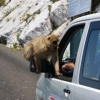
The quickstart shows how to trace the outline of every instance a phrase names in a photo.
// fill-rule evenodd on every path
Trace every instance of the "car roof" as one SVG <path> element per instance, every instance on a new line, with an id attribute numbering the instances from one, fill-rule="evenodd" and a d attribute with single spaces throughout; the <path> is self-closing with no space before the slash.
<path id="1" fill-rule="evenodd" d="M 92 19 L 96 19 L 100 18 L 100 13 L 97 13 L 93 14 L 87 15 L 77 18 L 71 22 L 71 24 L 74 23 L 82 21 L 84 21 Z"/>
<path id="2" fill-rule="evenodd" d="M 100 19 L 100 13 L 96 13 L 94 14 L 86 15 L 75 19 L 68 25 L 70 25 L 74 23 L 75 23 L 88 20 L 96 19 Z M 64 30 L 64 34 L 63 33 L 60 37 L 60 40 L 59 43 L 64 35 L 65 33 L 65 32 Z"/>

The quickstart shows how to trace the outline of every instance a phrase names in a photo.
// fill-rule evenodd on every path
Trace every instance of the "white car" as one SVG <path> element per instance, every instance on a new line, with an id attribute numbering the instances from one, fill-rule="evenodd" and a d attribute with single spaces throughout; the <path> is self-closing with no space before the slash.
<path id="1" fill-rule="evenodd" d="M 69 24 L 61 38 L 61 40 L 59 44 L 59 61 L 61 72 L 63 75 L 64 76 L 56 77 L 53 72 L 53 71 L 46 73 L 41 73 L 41 75 L 37 83 L 36 91 L 36 95 L 35 100 L 100 100 L 100 15 L 98 12 L 97 14 L 93 14 L 81 17 L 76 19 Z M 75 67 L 73 72 L 69 71 L 69 72 L 64 73 L 61 68 L 63 64 L 68 62 L 72 60 L 73 59 L 75 59 Z M 47 64 L 46 67 L 48 67 Z"/>

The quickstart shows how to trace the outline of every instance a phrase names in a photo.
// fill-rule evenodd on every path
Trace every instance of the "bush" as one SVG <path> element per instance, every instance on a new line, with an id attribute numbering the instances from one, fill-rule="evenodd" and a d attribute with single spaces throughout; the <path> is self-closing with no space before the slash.
<path id="1" fill-rule="evenodd" d="M 20 34 L 15 35 L 17 36 L 17 40 L 19 40 Z"/>
<path id="2" fill-rule="evenodd" d="M 38 5 L 38 3 L 35 4 Z"/>
<path id="3" fill-rule="evenodd" d="M 11 21 L 10 20 L 10 18 L 7 18 L 7 22 Z"/>
<path id="4" fill-rule="evenodd" d="M 8 11 L 7 12 L 5 15 L 5 17 L 9 15 L 14 9 L 15 8 L 12 9 Z"/>
<path id="5" fill-rule="evenodd" d="M 50 5 L 48 5 L 48 10 L 51 11 L 52 6 Z"/>
<path id="6" fill-rule="evenodd" d="M 4 6 L 5 4 L 5 0 L 0 0 L 0 6 Z"/>
<path id="7" fill-rule="evenodd" d="M 34 14 L 40 14 L 41 13 L 40 8 L 38 11 L 34 12 Z"/>
<path id="8" fill-rule="evenodd" d="M 52 0 L 53 2 L 54 3 L 60 0 Z"/>
<path id="9" fill-rule="evenodd" d="M 17 49 L 18 43 L 15 42 L 13 45 L 13 48 L 16 49 Z"/>

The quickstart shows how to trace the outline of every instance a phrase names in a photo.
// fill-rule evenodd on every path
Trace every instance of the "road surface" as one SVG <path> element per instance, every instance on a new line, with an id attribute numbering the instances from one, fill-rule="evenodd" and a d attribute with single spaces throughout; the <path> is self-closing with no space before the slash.
<path id="1" fill-rule="evenodd" d="M 0 100 L 34 100 L 36 84 L 39 77 L 40 76 L 36 74 L 29 71 L 29 62 L 25 61 L 22 55 L 22 52 L 17 50 L 12 50 L 8 48 L 4 45 L 0 44 Z"/>

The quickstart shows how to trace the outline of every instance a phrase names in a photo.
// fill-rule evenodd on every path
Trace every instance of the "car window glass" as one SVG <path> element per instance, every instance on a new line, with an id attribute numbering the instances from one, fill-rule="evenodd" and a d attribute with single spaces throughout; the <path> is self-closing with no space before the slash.
<path id="1" fill-rule="evenodd" d="M 75 35 L 73 36 L 68 44 L 68 46 L 67 46 L 63 55 L 63 60 L 65 60 L 67 58 L 75 58 L 77 54 L 78 47 L 80 42 L 81 37 L 83 32 L 83 28 L 79 28 L 81 29 L 74 30 L 76 31 L 72 33 Z"/>
<path id="2" fill-rule="evenodd" d="M 91 80 L 98 81 L 100 80 L 100 30 L 93 30 L 91 33 L 88 44 L 85 58 L 83 72 L 83 77 Z"/>

